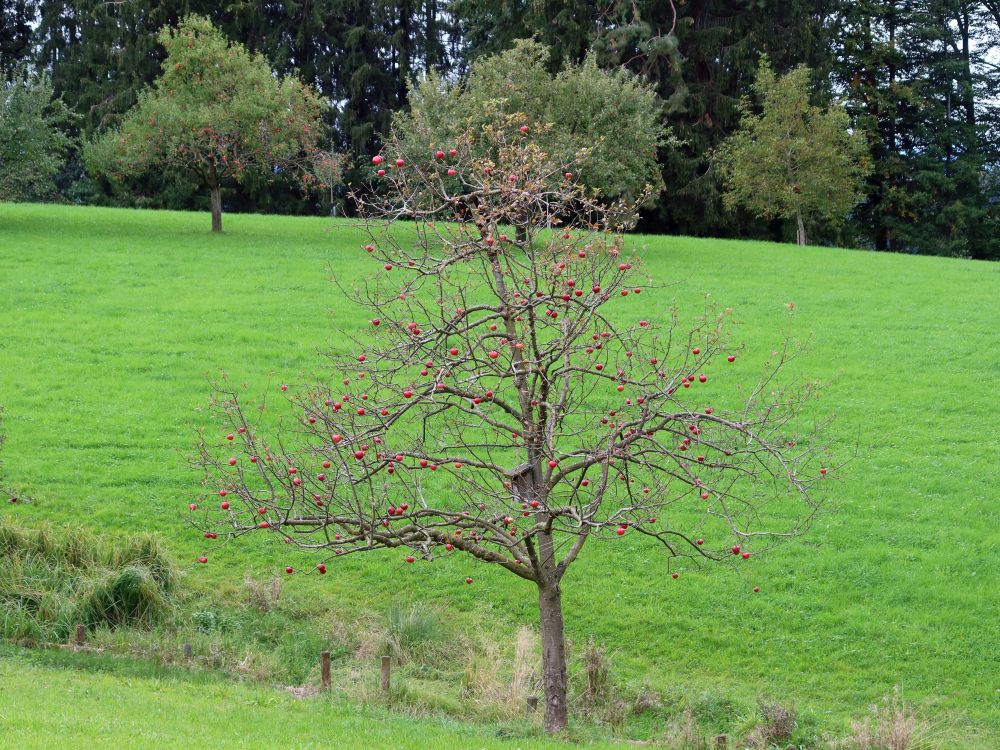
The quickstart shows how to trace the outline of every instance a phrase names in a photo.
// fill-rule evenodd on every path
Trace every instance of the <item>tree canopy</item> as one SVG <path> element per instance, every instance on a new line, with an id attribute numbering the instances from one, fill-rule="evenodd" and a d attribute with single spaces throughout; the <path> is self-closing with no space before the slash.
<path id="1" fill-rule="evenodd" d="M 797 244 L 806 244 L 806 223 L 818 222 L 836 226 L 845 223 L 849 212 L 862 198 L 863 178 L 869 168 L 866 145 L 862 137 L 850 131 L 850 119 L 843 107 L 835 103 L 825 110 L 811 104 L 809 88 L 810 70 L 801 65 L 783 76 L 776 75 L 766 59 L 761 62 L 753 89 L 760 103 L 759 113 L 748 97 L 741 101 L 741 127 L 715 150 L 715 162 L 725 185 L 724 201 L 730 207 L 742 206 L 761 218 L 796 219 Z"/>
<path id="2" fill-rule="evenodd" d="M 587 57 L 581 64 L 567 64 L 554 76 L 547 69 L 548 48 L 536 41 L 519 39 L 509 51 L 477 60 L 464 82 L 449 81 L 433 73 L 424 76 L 410 91 L 410 110 L 398 113 L 392 123 L 409 158 L 419 158 L 447 145 L 466 132 L 481 132 L 501 113 L 523 113 L 530 122 L 543 124 L 544 134 L 536 134 L 539 146 L 559 162 L 573 163 L 581 151 L 587 154 L 576 177 L 583 184 L 600 192 L 606 199 L 638 197 L 650 186 L 656 193 L 664 187 L 655 156 L 665 137 L 659 100 L 649 86 L 637 76 L 621 68 L 607 70 L 598 66 L 594 57 Z M 488 139 L 480 139 L 474 148 L 480 157 L 489 149 Z"/>
<path id="3" fill-rule="evenodd" d="M 66 130 L 74 123 L 73 115 L 59 98 L 54 98 L 51 82 L 46 76 L 31 74 L 22 68 L 14 72 L 10 79 L 0 83 L 0 200 L 45 200 L 57 195 L 55 179 L 73 142 Z"/>
<path id="4" fill-rule="evenodd" d="M 281 173 L 300 170 L 316 150 L 322 133 L 321 118 L 324 104 L 315 91 L 293 77 L 276 77 L 262 55 L 250 53 L 240 43 L 230 43 L 205 17 L 189 16 L 176 28 L 165 27 L 158 36 L 167 51 L 162 74 L 152 88 L 145 90 L 118 130 L 112 131 L 91 144 L 85 154 L 90 170 L 118 179 L 144 172 L 157 165 L 189 171 L 210 191 L 213 231 L 221 231 L 221 187 L 226 180 L 241 182 L 252 176 L 268 180 Z"/>
<path id="5" fill-rule="evenodd" d="M 332 370 L 313 386 L 283 387 L 289 411 L 284 423 L 256 419 L 265 402 L 224 380 L 218 385 L 200 449 L 206 493 L 188 508 L 200 536 L 231 541 L 268 535 L 321 556 L 311 570 L 320 575 L 349 555 L 385 551 L 409 565 L 462 556 L 470 564 L 492 564 L 534 585 L 539 607 L 546 730 L 565 729 L 569 710 L 562 588 L 575 561 L 597 542 L 614 543 L 629 533 L 671 559 L 736 565 L 806 528 L 819 507 L 824 478 L 822 424 L 802 415 L 814 388 L 784 384 L 781 373 L 795 347 L 755 354 L 769 360 L 758 382 L 740 385 L 732 367 L 741 349 L 727 335 L 728 311 L 708 309 L 688 327 L 675 310 L 645 301 L 660 290 L 643 286 L 640 262 L 621 233 L 634 225 L 638 202 L 597 200 L 592 189 L 566 174 L 585 173 L 588 153 L 566 163 L 548 153 L 546 128 L 520 114 L 503 115 L 411 163 L 395 135 L 374 158 L 379 189 L 356 193 L 367 243 L 360 250 L 372 269 L 342 296 L 370 322 L 340 335 L 349 345 L 329 354 Z M 579 571 L 578 583 L 601 573 L 591 567 Z M 639 542 L 619 554 L 637 554 Z"/>
<path id="6" fill-rule="evenodd" d="M 395 114 L 406 109 L 423 75 L 460 85 L 478 64 L 494 55 L 515 52 L 518 40 L 532 39 L 544 50 L 539 64 L 551 77 L 592 60 L 600 71 L 629 70 L 660 97 L 661 124 L 670 137 L 658 148 L 659 180 L 666 188 L 645 207 L 638 227 L 646 232 L 779 239 L 788 225 L 724 205 L 718 170 L 712 168 L 711 152 L 740 126 L 739 102 L 751 87 L 761 55 L 766 54 L 780 75 L 803 63 L 812 69 L 810 100 L 822 107 L 842 97 L 853 126 L 869 142 L 873 168 L 863 185 L 864 197 L 842 229 L 815 226 L 815 238 L 876 249 L 1000 259 L 1000 190 L 995 176 L 1000 170 L 1000 75 L 1000 5 L 994 0 L 821 0 L 698 0 L 668 3 L 657 0 L 567 3 L 560 0 L 295 0 L 279 4 L 213 3 L 203 1 L 3 0 L 0 27 L 0 67 L 8 79 L 19 63 L 50 74 L 54 91 L 79 117 L 80 133 L 86 140 L 117 126 L 158 74 L 167 51 L 158 38 L 163 25 L 176 25 L 188 13 L 200 13 L 253 54 L 264 54 L 279 76 L 296 75 L 332 103 L 323 116 L 331 149 L 356 154 L 379 150 Z M 125 182 L 82 179 L 78 156 L 73 151 L 57 183 L 64 196 L 98 203 L 189 208 L 203 204 L 193 177 L 177 170 L 150 170 Z M 329 192 L 320 201 L 302 198 L 281 180 L 248 179 L 226 186 L 227 209 L 290 213 L 329 211 Z M 357 183 L 363 177 L 364 163 L 348 158 L 344 181 Z M 562 113 L 583 115 L 600 102 L 582 98 Z M 615 136 L 627 143 L 632 133 L 623 127 Z"/>

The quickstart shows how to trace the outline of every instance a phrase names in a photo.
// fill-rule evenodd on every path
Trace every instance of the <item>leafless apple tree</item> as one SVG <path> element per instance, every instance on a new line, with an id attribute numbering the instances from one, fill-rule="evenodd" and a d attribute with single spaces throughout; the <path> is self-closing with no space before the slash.
<path id="1" fill-rule="evenodd" d="M 332 356 L 331 382 L 286 393 L 293 414 L 281 431 L 264 433 L 259 408 L 244 401 L 242 390 L 222 383 L 214 400 L 224 431 L 203 435 L 200 456 L 212 498 L 191 516 L 202 531 L 232 538 L 265 531 L 321 556 L 317 571 L 345 555 L 397 548 L 408 563 L 462 555 L 499 566 L 537 586 L 542 638 L 546 729 L 558 732 L 567 722 L 567 677 L 561 587 L 566 572 L 590 542 L 640 538 L 662 548 L 668 561 L 681 557 L 746 565 L 773 540 L 801 532 L 818 507 L 811 489 L 821 478 L 822 445 L 799 411 L 811 396 L 809 386 L 783 386 L 780 377 L 789 349 L 772 353 L 760 379 L 743 388 L 735 383 L 740 351 L 727 338 L 726 311 L 707 311 L 687 327 L 659 290 L 644 285 L 640 265 L 623 233 L 635 224 L 637 205 L 604 202 L 577 183 L 574 172 L 587 169 L 585 152 L 572 164 L 557 164 L 533 141 L 534 125 L 498 114 L 495 128 L 412 155 L 392 138 L 374 162 L 376 188 L 355 195 L 370 241 L 357 252 L 370 255 L 371 274 L 345 292 L 346 303 L 370 310 L 370 324 Z"/>

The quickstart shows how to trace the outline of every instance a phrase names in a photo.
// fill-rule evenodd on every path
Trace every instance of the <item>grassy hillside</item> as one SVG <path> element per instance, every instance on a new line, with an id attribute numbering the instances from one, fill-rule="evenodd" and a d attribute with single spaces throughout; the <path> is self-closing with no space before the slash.
<path id="1" fill-rule="evenodd" d="M 899 684 L 907 698 L 954 721 L 970 737 L 968 748 L 1000 744 L 1000 687 L 994 674 L 1000 655 L 1000 520 L 995 489 L 1000 485 L 1000 356 L 997 351 L 1000 264 L 740 242 L 640 236 L 636 244 L 654 281 L 672 285 L 657 297 L 643 295 L 643 315 L 664 314 L 676 300 L 684 315 L 696 315 L 706 294 L 735 310 L 748 351 L 737 364 L 746 377 L 785 334 L 811 342 L 792 373 L 827 384 L 815 414 L 837 413 L 838 452 L 854 459 L 835 477 L 830 509 L 806 537 L 735 572 L 691 571 L 672 581 L 658 552 L 632 536 L 589 549 L 564 582 L 569 636 L 579 643 L 591 636 L 613 648 L 615 677 L 625 683 L 744 701 L 760 693 L 798 702 L 821 726 L 837 728 Z M 183 524 L 186 507 L 199 488 L 188 462 L 210 388 L 208 380 L 222 368 L 254 390 L 275 382 L 306 383 L 323 365 L 316 353 L 337 346 L 337 329 L 360 330 L 361 314 L 341 303 L 328 274 L 350 281 L 371 271 L 359 234 L 347 224 L 316 219 L 230 215 L 224 236 L 209 235 L 205 215 L 0 204 L 0 402 L 7 407 L 6 479 L 35 500 L 0 510 L 25 522 L 44 520 L 126 530 L 157 529 L 186 563 L 207 549 L 209 565 L 192 567 L 186 579 L 206 591 L 233 592 L 247 569 L 260 572 L 309 563 L 273 545 L 213 549 Z M 285 589 L 304 606 L 343 613 L 426 597 L 503 638 L 538 615 L 531 589 L 513 576 L 455 559 L 405 567 L 391 554 L 350 557 L 327 576 L 289 580 Z M 461 583 L 473 569 L 476 586 Z"/>

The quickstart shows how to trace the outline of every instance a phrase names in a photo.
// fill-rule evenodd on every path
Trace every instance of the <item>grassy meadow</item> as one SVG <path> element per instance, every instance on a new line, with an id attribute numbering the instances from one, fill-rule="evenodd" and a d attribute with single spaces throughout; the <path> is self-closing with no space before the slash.
<path id="1" fill-rule="evenodd" d="M 375 747 L 391 750 L 427 746 L 446 749 L 515 750 L 526 747 L 525 739 L 503 739 L 487 729 L 452 720 L 421 720 L 376 709 L 358 707 L 324 697 L 299 701 L 288 693 L 251 685 L 240 685 L 202 674 L 175 670 L 137 669 L 118 660 L 90 656 L 70 659 L 0 650 L 0 683 L 5 687 L 0 694 L 0 746 L 28 750 L 45 750 L 49 748 L 122 747 L 138 750 L 158 750 L 165 747 L 210 747 L 214 749 L 282 750 L 286 748 Z M 540 750 L 568 750 L 576 745 L 535 736 L 530 739 L 530 747 Z"/>
<path id="2" fill-rule="evenodd" d="M 659 293 L 642 296 L 642 316 L 667 315 L 674 303 L 691 319 L 704 307 L 704 295 L 735 310 L 736 338 L 748 346 L 731 373 L 749 378 L 785 336 L 809 343 L 788 374 L 826 385 L 811 411 L 820 418 L 833 412 L 836 455 L 848 463 L 830 476 L 829 505 L 806 536 L 734 570 L 690 569 L 673 581 L 659 552 L 634 535 L 588 547 L 563 583 L 568 635 L 578 646 L 590 638 L 609 647 L 614 680 L 627 688 L 659 690 L 669 700 L 745 706 L 761 695 L 798 704 L 802 723 L 816 733 L 839 732 L 895 687 L 967 749 L 1000 747 L 1000 498 L 1000 264 L 763 243 L 635 236 L 634 246 Z M 201 490 L 192 462 L 198 427 L 213 429 L 205 410 L 212 380 L 223 370 L 253 391 L 325 377 L 321 353 L 339 346 L 338 330 L 362 331 L 367 318 L 340 299 L 330 274 L 347 283 L 373 272 L 359 232 L 347 222 L 315 218 L 227 215 L 224 235 L 211 236 L 207 214 L 0 204 L 0 403 L 6 408 L 2 479 L 31 499 L 0 508 L 19 522 L 81 525 L 99 532 L 157 531 L 180 560 L 197 609 L 238 600 L 245 573 L 266 577 L 284 566 L 310 567 L 309 557 L 266 542 L 214 548 L 185 524 L 187 506 Z M 166 701 L 148 721 L 168 746 L 258 747 L 319 746 L 333 738 L 348 747 L 367 734 L 364 710 L 329 700 L 293 703 L 281 693 L 215 681 L 193 689 L 182 677 L 131 677 L 3 651 L 0 655 L 0 726 L 24 748 L 44 746 L 36 732 L 70 711 L 84 714 L 78 745 L 104 723 L 126 739 L 151 703 Z M 392 552 L 340 560 L 327 575 L 284 580 L 284 596 L 295 617 L 265 623 L 278 656 L 307 665 L 334 634 L 324 623 L 420 601 L 445 611 L 451 627 L 488 633 L 505 645 L 538 617 L 532 588 L 512 575 L 458 559 L 406 566 Z M 389 747 L 470 734 L 455 747 L 508 747 L 442 719 L 413 734 L 405 718 L 378 725 Z M 224 713 L 204 726 L 168 717 L 220 710 L 236 717 L 259 709 L 259 726 L 242 738 L 222 734 Z M 440 666 L 439 681 L 460 681 L 465 658 L 456 652 Z M 624 733 L 655 736 L 648 723 L 637 722 Z M 315 678 L 304 666 L 287 679 Z M 343 734 L 323 733 L 333 721 Z"/>

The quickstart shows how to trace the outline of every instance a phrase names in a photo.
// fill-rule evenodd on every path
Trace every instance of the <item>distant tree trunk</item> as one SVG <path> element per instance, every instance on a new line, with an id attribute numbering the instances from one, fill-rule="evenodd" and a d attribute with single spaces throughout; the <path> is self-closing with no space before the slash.
<path id="1" fill-rule="evenodd" d="M 221 233 L 222 229 L 222 214 L 221 191 L 219 184 L 210 185 L 210 194 L 212 225 L 212 233 Z"/>
<path id="2" fill-rule="evenodd" d="M 802 216 L 801 211 L 797 211 L 796 214 L 797 230 L 796 234 L 797 244 L 803 246 L 807 244 L 807 238 Z"/>
<path id="3" fill-rule="evenodd" d="M 413 42 L 412 20 L 410 2 L 397 3 L 399 10 L 399 68 L 397 72 L 398 87 L 397 92 L 397 106 L 401 107 L 405 105 L 408 97 L 407 87 L 411 78 L 410 61 L 410 46 Z"/>
<path id="4" fill-rule="evenodd" d="M 568 677 L 567 678 L 564 624 L 559 583 L 539 583 L 539 600 L 542 646 L 543 681 L 545 702 L 544 721 L 546 732 L 551 733 L 562 731 L 566 727 L 568 715 L 567 696 Z"/>

